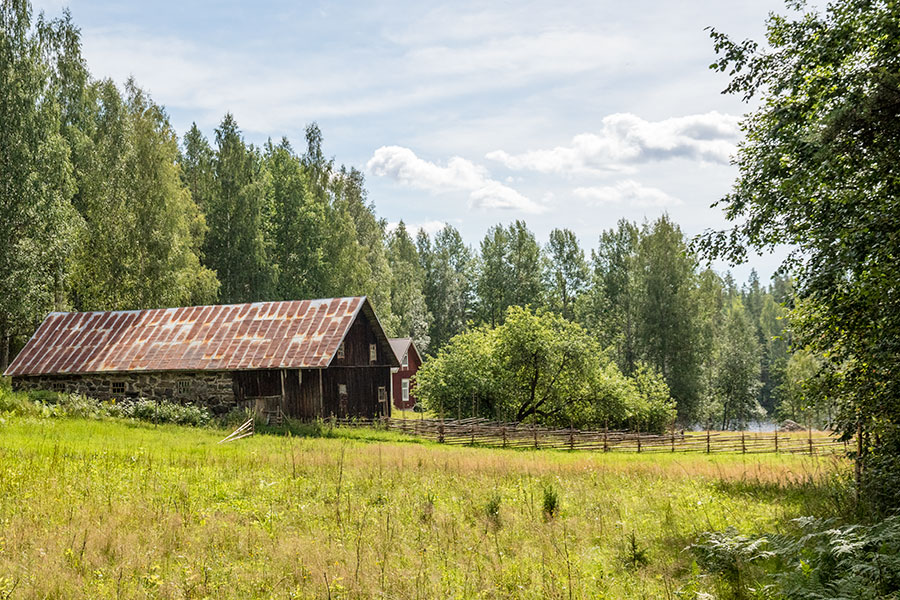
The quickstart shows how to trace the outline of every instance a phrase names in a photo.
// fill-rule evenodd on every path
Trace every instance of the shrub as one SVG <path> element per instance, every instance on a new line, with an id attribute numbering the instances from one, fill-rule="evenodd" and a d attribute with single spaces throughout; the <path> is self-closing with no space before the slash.
<path id="1" fill-rule="evenodd" d="M 546 519 L 551 519 L 555 516 L 559 509 L 559 499 L 556 491 L 552 484 L 549 484 L 543 488 L 543 512 Z"/>
<path id="2" fill-rule="evenodd" d="M 179 404 L 164 400 L 160 401 L 141 399 L 126 406 L 124 410 L 124 416 L 157 423 L 170 423 L 182 425 L 200 426 L 207 424 L 210 420 L 210 415 L 207 409 L 190 404 Z"/>
<path id="3" fill-rule="evenodd" d="M 489 521 L 496 526 L 499 526 L 500 522 L 500 517 L 501 497 L 498 493 L 494 493 L 489 499 L 485 506 L 485 513 Z"/>

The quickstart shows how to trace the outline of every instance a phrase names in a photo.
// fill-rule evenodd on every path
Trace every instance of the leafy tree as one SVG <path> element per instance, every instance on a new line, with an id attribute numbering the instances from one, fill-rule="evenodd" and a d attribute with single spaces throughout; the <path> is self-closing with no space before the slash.
<path id="1" fill-rule="evenodd" d="M 428 349 L 430 342 L 428 331 L 432 317 L 427 308 L 424 293 L 425 274 L 420 262 L 416 247 L 402 220 L 388 237 L 387 256 L 391 271 L 391 305 L 398 322 L 396 327 L 398 335 L 413 337 L 418 349 L 423 353 Z"/>
<path id="2" fill-rule="evenodd" d="M 510 306 L 501 326 L 494 328 L 484 325 L 455 336 L 431 359 L 424 364 L 417 375 L 418 394 L 428 408 L 448 417 L 473 416 L 519 421 L 528 420 L 553 425 L 598 426 L 603 425 L 639 427 L 644 431 L 663 431 L 674 419 L 674 405 L 664 381 L 652 369 L 642 366 L 636 379 L 626 378 L 611 361 L 606 360 L 593 338 L 578 325 L 550 311 L 533 312 L 526 308 Z"/>
<path id="3" fill-rule="evenodd" d="M 470 249 L 465 245 L 458 231 L 450 225 L 446 226 L 435 234 L 433 243 L 427 234 L 420 230 L 417 236 L 417 249 L 425 277 L 424 290 L 426 305 L 433 319 L 429 332 L 432 353 L 439 349 L 454 336 L 464 331 L 472 313 L 471 284 L 472 257 Z"/>
<path id="4" fill-rule="evenodd" d="M 637 314 L 639 303 L 638 272 L 636 260 L 640 231 L 634 224 L 623 219 L 619 221 L 616 229 L 603 232 L 600 237 L 598 247 L 592 254 L 593 271 L 589 290 L 578 299 L 576 309 L 579 322 L 596 336 L 602 347 L 614 349 L 617 363 L 625 374 L 633 372 L 639 359 L 636 340 Z"/>
<path id="5" fill-rule="evenodd" d="M 792 354 L 786 365 L 784 381 L 776 390 L 777 394 L 780 399 L 777 412 L 782 419 L 790 419 L 799 423 L 808 423 L 810 416 L 811 409 L 814 402 L 809 393 L 809 385 L 819 369 L 819 363 L 812 353 L 805 349 L 800 349 Z"/>
<path id="6" fill-rule="evenodd" d="M 544 279 L 549 307 L 559 313 L 568 320 L 574 320 L 576 301 L 587 285 L 588 270 L 583 251 L 580 247 L 574 233 L 567 229 L 553 229 L 550 234 L 548 243 L 545 249 L 544 270 Z"/>
<path id="7" fill-rule="evenodd" d="M 734 298 L 727 310 L 717 353 L 717 369 L 715 381 L 716 391 L 720 399 L 722 409 L 721 420 L 723 429 L 730 427 L 742 429 L 754 418 L 758 417 L 761 413 L 758 402 L 758 391 L 761 386 L 760 375 L 760 352 L 756 334 L 756 329 L 740 298 Z"/>
<path id="8" fill-rule="evenodd" d="M 543 288 L 541 278 L 541 255 L 540 248 L 533 234 L 527 227 L 524 221 L 516 220 L 508 229 L 508 261 L 510 272 L 510 279 L 508 285 L 509 294 L 507 300 L 507 306 L 524 306 L 529 305 L 535 307 L 542 305 Z"/>
<path id="9" fill-rule="evenodd" d="M 270 217 L 271 203 L 271 178 L 255 148 L 246 146 L 234 117 L 227 113 L 216 131 L 216 154 L 214 164 L 216 183 L 215 192 L 206 204 L 206 213 L 209 230 L 203 252 L 208 266 L 215 270 L 221 283 L 220 300 L 226 303 L 255 301 L 270 298 L 275 278 L 273 264 L 270 258 L 270 241 L 266 227 Z"/>
<path id="10" fill-rule="evenodd" d="M 271 258 L 278 268 L 274 297 L 286 300 L 319 297 L 325 261 L 322 250 L 323 238 L 326 228 L 325 217 L 326 207 L 312 199 L 306 189 L 306 177 L 300 158 L 294 154 L 288 141 L 284 139 L 276 146 L 269 141 L 265 147 L 265 164 L 272 181 L 272 205 L 270 230 L 272 234 Z"/>
<path id="11" fill-rule="evenodd" d="M 54 70 L 67 52 L 75 65 L 80 64 L 78 33 L 66 15 L 62 20 L 47 22 L 42 16 L 32 21 L 30 4 L 25 0 L 10 0 L 0 4 L 0 324 L 0 369 L 8 365 L 11 336 L 28 333 L 50 308 L 64 308 L 62 292 L 65 281 L 65 259 L 72 245 L 78 218 L 69 201 L 75 191 L 68 146 L 61 130 L 60 74 Z"/>
<path id="12" fill-rule="evenodd" d="M 772 15 L 768 20 L 765 46 L 752 41 L 736 42 L 715 29 L 711 33 L 719 58 L 712 67 L 732 76 L 726 91 L 757 101 L 757 108 L 744 119 L 745 141 L 740 145 L 736 159 L 740 174 L 732 192 L 721 201 L 730 220 L 737 222 L 731 230 L 707 233 L 700 244 L 710 255 L 743 261 L 748 247 L 763 251 L 785 243 L 793 249 L 784 267 L 793 271 L 800 303 L 793 320 L 798 343 L 827 358 L 823 365 L 839 404 L 838 425 L 848 435 L 860 427 L 864 434 L 863 464 L 875 469 L 866 478 L 874 486 L 895 485 L 900 470 L 900 377 L 900 294 L 896 293 L 900 274 L 900 209 L 900 182 L 895 173 L 900 157 L 900 15 L 895 3 L 864 0 L 838 0 L 822 10 L 784 16 Z M 789 4 L 802 12 L 803 3 Z"/>
<path id="13" fill-rule="evenodd" d="M 477 277 L 475 286 L 477 294 L 478 317 L 480 321 L 484 322 L 493 327 L 499 324 L 508 305 L 510 278 L 508 261 L 509 243 L 508 231 L 500 225 L 496 225 L 488 230 L 480 245 L 480 255 L 477 261 Z"/>
<path id="14" fill-rule="evenodd" d="M 642 232 L 635 261 L 640 274 L 636 334 L 636 346 L 642 359 L 653 366 L 662 374 L 678 404 L 679 420 L 689 424 L 696 418 L 699 407 L 702 363 L 698 350 L 698 334 L 695 292 L 696 258 L 689 249 L 680 228 L 664 215 L 651 224 L 646 224 Z"/>
<path id="15" fill-rule="evenodd" d="M 92 85 L 97 101 L 89 136 L 93 145 L 81 148 L 93 155 L 90 167 L 79 171 L 82 214 L 85 226 L 80 232 L 79 245 L 73 256 L 72 279 L 73 298 L 79 309 L 129 309 L 205 303 L 215 300 L 218 284 L 214 273 L 201 266 L 198 254 L 206 227 L 205 220 L 183 184 L 178 159 L 177 139 L 164 111 L 130 80 L 126 83 L 124 99 L 114 84 L 109 80 Z"/>

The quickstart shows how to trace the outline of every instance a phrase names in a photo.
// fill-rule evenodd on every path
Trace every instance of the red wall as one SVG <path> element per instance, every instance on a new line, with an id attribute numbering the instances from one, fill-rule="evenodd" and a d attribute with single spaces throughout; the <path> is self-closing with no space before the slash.
<path id="1" fill-rule="evenodd" d="M 401 365 L 399 372 L 392 374 L 393 399 L 394 407 L 401 409 L 410 409 L 415 405 L 416 401 L 414 386 L 414 382 L 410 380 L 410 388 L 409 401 L 404 403 L 402 399 L 402 394 L 401 379 L 412 379 L 421 364 L 421 359 L 411 343 L 408 348 L 409 355 L 408 368 L 404 369 Z"/>

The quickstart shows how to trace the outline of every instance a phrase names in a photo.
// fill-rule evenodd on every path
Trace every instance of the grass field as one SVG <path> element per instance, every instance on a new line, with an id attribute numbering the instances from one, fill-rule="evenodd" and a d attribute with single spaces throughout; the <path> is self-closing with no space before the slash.
<path id="1" fill-rule="evenodd" d="M 349 431 L 327 438 L 262 435 L 217 446 L 225 431 L 102 420 L 6 417 L 0 421 L 0 598 L 692 598 L 712 584 L 699 574 L 686 548 L 699 532 L 733 526 L 747 532 L 776 529 L 789 518 L 828 511 L 843 500 L 844 487 L 835 482 L 846 467 L 839 459 L 776 455 L 646 455 L 497 450 L 416 443 L 386 432 Z"/>

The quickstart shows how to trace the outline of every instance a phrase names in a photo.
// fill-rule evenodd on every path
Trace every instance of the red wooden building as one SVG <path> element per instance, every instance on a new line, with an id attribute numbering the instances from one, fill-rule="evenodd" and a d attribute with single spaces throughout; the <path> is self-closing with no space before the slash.
<path id="1" fill-rule="evenodd" d="M 391 338 L 389 341 L 395 355 L 400 364 L 399 368 L 392 370 L 392 390 L 393 406 L 398 409 L 409 409 L 414 407 L 417 402 L 413 377 L 422 363 L 422 359 L 411 338 Z"/>

